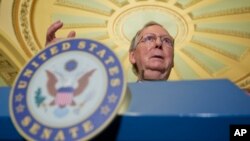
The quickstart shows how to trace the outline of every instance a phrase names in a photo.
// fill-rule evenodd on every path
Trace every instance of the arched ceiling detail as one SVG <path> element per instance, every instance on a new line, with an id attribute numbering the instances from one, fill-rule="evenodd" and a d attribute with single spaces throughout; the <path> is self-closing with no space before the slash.
<path id="1" fill-rule="evenodd" d="M 55 21 L 60 20 L 64 22 L 64 26 L 62 30 L 58 32 L 57 36 L 65 37 L 69 31 L 74 30 L 77 32 L 77 37 L 88 38 L 102 42 L 111 48 L 119 57 L 124 67 L 128 81 L 132 82 L 137 79 L 133 74 L 128 59 L 128 49 L 130 40 L 137 30 L 144 24 L 149 21 L 154 20 L 164 25 L 175 38 L 175 66 L 170 76 L 170 80 L 186 80 L 227 78 L 234 82 L 242 88 L 250 88 L 250 67 L 249 63 L 250 57 L 249 47 L 250 41 L 250 3 L 246 0 L 171 0 L 75 0 L 49 0 L 51 1 L 38 0 L 34 1 L 30 0 L 15 0 L 13 7 L 13 25 L 17 39 L 23 51 L 30 58 L 40 51 L 44 46 L 46 31 L 49 25 Z"/>

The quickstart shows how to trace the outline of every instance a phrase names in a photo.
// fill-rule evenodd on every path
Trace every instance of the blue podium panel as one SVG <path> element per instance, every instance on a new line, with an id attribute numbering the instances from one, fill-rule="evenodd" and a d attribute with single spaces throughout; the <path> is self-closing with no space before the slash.
<path id="1" fill-rule="evenodd" d="M 236 86 L 231 82 L 227 80 L 202 80 L 198 81 L 182 81 L 131 83 L 128 85 L 132 95 L 129 107 L 127 111 L 122 117 L 119 135 L 117 139 L 120 140 L 160 140 L 183 141 L 191 140 L 194 141 L 213 141 L 217 140 L 220 141 L 229 140 L 230 134 L 230 125 L 250 125 L 250 96 Z"/>
<path id="2" fill-rule="evenodd" d="M 221 116 L 207 117 L 185 116 L 186 115 L 180 116 L 135 116 L 123 115 L 121 121 L 117 138 L 117 140 L 145 140 L 152 141 L 150 140 L 157 141 L 197 141 L 229 141 L 230 133 L 230 125 L 235 124 L 242 124 L 246 125 L 246 124 L 250 125 L 250 116 L 244 117 L 246 116 Z"/>
<path id="3" fill-rule="evenodd" d="M 230 125 L 250 125 L 250 96 L 245 93 L 228 80 L 201 80 L 197 81 L 180 81 L 158 82 L 130 83 L 128 85 L 131 96 L 131 100 L 128 108 L 126 112 L 118 116 L 114 121 L 107 129 L 93 140 L 110 140 L 110 138 L 118 140 L 160 140 L 183 141 L 191 140 L 194 141 L 210 141 L 221 140 L 219 141 L 229 140 L 230 134 Z M 9 116 L 8 105 L 9 94 L 10 88 L 0 88 L 0 105 L 1 109 L 0 116 L 0 140 L 22 140 L 12 124 Z"/>
<path id="4" fill-rule="evenodd" d="M 9 114 L 9 109 L 8 105 L 9 99 L 10 87 L 0 87 L 0 140 L 22 140 L 22 138 L 17 132 L 14 126 L 11 121 Z"/>
<path id="5" fill-rule="evenodd" d="M 172 116 L 170 115 L 189 116 L 219 116 L 250 115 L 250 96 L 236 86 L 231 82 L 227 80 L 198 80 L 196 81 L 180 81 L 158 82 L 131 83 L 128 85 L 131 92 L 132 96 L 129 108 L 127 112 L 128 113 L 143 115 L 165 115 Z"/>

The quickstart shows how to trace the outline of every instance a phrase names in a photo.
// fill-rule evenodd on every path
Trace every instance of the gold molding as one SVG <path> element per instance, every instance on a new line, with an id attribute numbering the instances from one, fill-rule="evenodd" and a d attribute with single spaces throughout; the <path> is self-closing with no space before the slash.
<path id="1" fill-rule="evenodd" d="M 250 73 L 248 74 L 241 79 L 236 82 L 238 86 L 244 89 L 250 90 Z"/>
<path id="2" fill-rule="evenodd" d="M 190 17 L 195 20 L 200 19 L 213 17 L 224 16 L 232 15 L 241 14 L 250 13 L 250 7 L 244 7 L 240 8 L 230 9 L 219 11 L 213 12 L 200 15 L 201 16 L 195 16 L 191 13 L 189 13 Z"/>
<path id="3" fill-rule="evenodd" d="M 191 41 L 196 44 L 209 49 L 222 54 L 223 55 L 229 57 L 227 58 L 232 58 L 233 60 L 240 61 L 240 59 L 243 57 L 241 56 L 242 57 L 237 57 L 237 56 L 231 53 L 227 52 L 224 51 L 213 46 L 202 42 L 194 39 Z"/>
<path id="4" fill-rule="evenodd" d="M 250 38 L 250 33 L 246 32 L 244 32 L 229 30 L 217 29 L 201 28 L 195 27 L 195 30 L 201 32 L 213 33 L 217 34 L 221 34 L 225 35 L 234 36 L 245 38 Z"/>
<path id="5" fill-rule="evenodd" d="M 119 7 L 122 7 L 128 4 L 128 1 L 124 0 L 126 1 L 119 2 L 116 0 L 108 0 L 113 3 Z"/>
<path id="6" fill-rule="evenodd" d="M 65 29 L 68 28 L 91 28 L 106 27 L 107 26 L 107 22 L 103 24 L 96 24 L 98 23 L 94 24 L 64 24 L 63 28 Z"/>
<path id="7" fill-rule="evenodd" d="M 28 56 L 28 57 L 32 57 L 35 54 L 40 50 L 33 37 L 30 20 L 30 13 L 31 15 L 30 9 L 31 11 L 33 1 L 31 0 L 15 0 L 13 6 L 13 24 L 14 30 L 16 34 L 17 38 L 20 43 L 22 48 L 24 51 Z"/>
<path id="8" fill-rule="evenodd" d="M 192 6 L 197 4 L 203 0 L 193 0 L 191 1 L 185 5 L 180 4 L 182 3 L 177 2 L 175 5 L 180 8 L 183 9 L 185 9 Z"/>
<path id="9" fill-rule="evenodd" d="M 13 44 L 13 40 L 12 42 L 9 37 L 4 32 L 0 30 L 0 70 L 0 75 L 7 85 L 12 85 L 13 81 L 14 83 L 15 78 L 22 67 L 26 62 L 28 59 L 24 53 L 20 50 L 18 46 Z"/>
<path id="10" fill-rule="evenodd" d="M 87 6 L 72 2 L 73 1 L 65 0 L 56 0 L 55 5 L 60 5 L 62 6 L 75 8 L 88 11 L 91 12 L 102 14 L 108 16 L 112 15 L 113 11 L 114 12 L 113 10 L 109 12 L 102 10 L 94 8 L 90 8 Z"/>

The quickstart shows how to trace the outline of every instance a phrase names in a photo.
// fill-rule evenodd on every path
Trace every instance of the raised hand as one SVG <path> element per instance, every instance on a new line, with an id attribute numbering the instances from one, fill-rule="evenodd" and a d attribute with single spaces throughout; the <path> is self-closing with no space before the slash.
<path id="1" fill-rule="evenodd" d="M 62 38 L 58 38 L 56 37 L 56 33 L 59 29 L 63 27 L 63 22 L 62 22 L 59 20 L 57 21 L 50 26 L 47 31 L 46 40 L 45 46 L 46 44 L 46 46 L 57 41 L 61 39 L 64 39 Z M 72 31 L 68 33 L 67 38 L 71 38 L 75 37 L 76 34 L 75 31 Z"/>

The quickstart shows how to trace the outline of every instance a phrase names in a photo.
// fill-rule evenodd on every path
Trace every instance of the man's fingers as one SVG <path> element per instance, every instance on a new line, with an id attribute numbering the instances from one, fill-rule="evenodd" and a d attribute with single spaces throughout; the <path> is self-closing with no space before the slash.
<path id="1" fill-rule="evenodd" d="M 56 31 L 60 29 L 63 25 L 63 23 L 59 20 L 55 22 L 48 28 L 46 37 L 46 41 L 45 45 L 49 45 L 47 44 L 54 42 L 56 40 L 57 40 L 55 35 Z"/>
<path id="2" fill-rule="evenodd" d="M 76 36 L 76 32 L 75 31 L 71 31 L 71 33 L 70 31 L 67 37 L 69 38 L 72 38 Z"/>
<path id="3" fill-rule="evenodd" d="M 55 32 L 63 26 L 63 22 L 62 22 L 59 20 L 57 21 L 50 26 L 48 30 L 48 31 Z"/>
<path id="4" fill-rule="evenodd" d="M 45 45 L 47 46 L 47 45 L 55 42 L 61 39 L 62 38 L 56 38 L 56 33 L 61 27 L 62 29 L 63 23 L 59 20 L 55 22 L 48 28 L 47 32 L 46 41 Z M 76 36 L 76 32 L 74 31 L 70 31 L 67 37 L 68 38 L 72 38 Z"/>
<path id="5" fill-rule="evenodd" d="M 63 23 L 59 20 L 57 21 L 51 25 L 48 29 L 47 34 L 47 39 L 55 38 L 55 34 L 57 30 L 61 28 L 63 25 Z"/>

